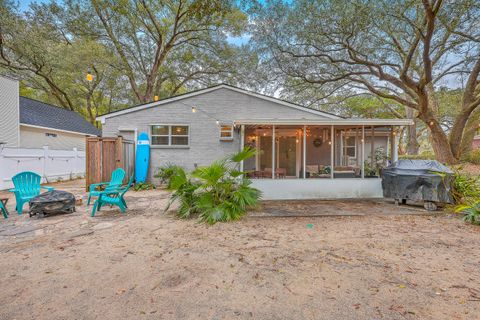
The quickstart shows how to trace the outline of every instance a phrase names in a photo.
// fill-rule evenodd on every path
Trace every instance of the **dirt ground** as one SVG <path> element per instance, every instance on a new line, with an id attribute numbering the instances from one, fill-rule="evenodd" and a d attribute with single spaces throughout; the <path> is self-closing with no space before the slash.
<path id="1" fill-rule="evenodd" d="M 416 207 L 397 207 L 385 201 L 316 201 L 266 202 L 242 221 L 208 226 L 191 221 L 182 221 L 162 212 L 169 194 L 162 190 L 127 193 L 128 212 L 123 216 L 117 209 L 104 208 L 94 219 L 88 216 L 86 206 L 79 206 L 74 214 L 53 216 L 41 219 L 13 213 L 13 201 L 9 202 L 10 219 L 0 218 L 0 319 L 324 319 L 480 319 L 480 228 L 465 224 L 456 217 L 440 213 L 432 215 Z M 56 185 L 57 189 L 69 190 L 79 196 L 86 197 L 78 181 Z"/>

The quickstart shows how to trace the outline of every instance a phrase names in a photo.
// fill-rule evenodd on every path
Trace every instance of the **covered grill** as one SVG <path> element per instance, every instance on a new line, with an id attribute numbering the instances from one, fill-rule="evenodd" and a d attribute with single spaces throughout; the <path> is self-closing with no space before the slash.
<path id="1" fill-rule="evenodd" d="M 437 203 L 453 203 L 451 191 L 453 179 L 453 171 L 449 168 L 438 162 L 433 160 L 399 160 L 382 171 L 383 178 L 382 181 L 383 194 L 385 198 L 393 198 L 397 204 L 401 203 L 405 204 L 407 200 L 419 201 L 423 201 L 424 205 L 427 210 L 437 210 Z"/>

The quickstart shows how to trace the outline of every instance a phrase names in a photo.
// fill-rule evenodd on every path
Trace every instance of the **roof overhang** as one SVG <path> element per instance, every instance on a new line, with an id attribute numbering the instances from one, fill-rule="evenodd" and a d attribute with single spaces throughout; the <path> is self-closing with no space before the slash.
<path id="1" fill-rule="evenodd" d="M 107 118 L 113 117 L 150 108 L 159 106 L 203 94 L 221 89 L 227 89 L 244 94 L 292 108 L 303 111 L 330 119 L 341 119 L 341 117 L 325 112 L 324 112 L 292 103 L 276 98 L 228 85 L 224 84 L 215 86 L 168 98 L 162 100 L 128 108 L 121 110 L 102 115 L 97 117 L 96 120 L 104 124 Z"/>
<path id="2" fill-rule="evenodd" d="M 20 126 L 28 127 L 53 131 L 61 132 L 66 133 L 79 135 L 84 136 L 90 136 L 94 137 L 97 135 L 86 133 L 78 132 L 66 130 L 59 129 L 48 127 L 46 127 L 34 125 L 22 123 L 20 123 Z"/>
<path id="3" fill-rule="evenodd" d="M 344 125 L 363 126 L 407 126 L 415 124 L 412 119 L 358 119 L 354 118 L 352 119 L 245 119 L 235 120 L 234 123 L 236 125 L 336 125 L 340 126 Z"/>

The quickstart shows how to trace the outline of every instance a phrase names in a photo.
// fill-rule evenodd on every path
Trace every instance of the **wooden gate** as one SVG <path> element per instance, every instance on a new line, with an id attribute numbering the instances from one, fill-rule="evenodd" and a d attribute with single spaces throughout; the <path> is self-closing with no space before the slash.
<path id="1" fill-rule="evenodd" d="M 123 168 L 126 172 L 124 183 L 130 178 L 134 171 L 134 152 L 135 145 L 133 141 L 125 140 L 121 137 L 86 137 L 86 190 L 88 191 L 90 184 L 110 181 L 111 173 L 117 168 Z"/>

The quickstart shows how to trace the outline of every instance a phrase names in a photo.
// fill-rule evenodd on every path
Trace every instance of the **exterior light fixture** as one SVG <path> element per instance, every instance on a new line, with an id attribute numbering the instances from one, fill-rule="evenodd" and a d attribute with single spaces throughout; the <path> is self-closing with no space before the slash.
<path id="1" fill-rule="evenodd" d="M 159 100 L 159 96 L 157 95 L 154 96 L 154 101 L 158 101 Z"/>
<path id="2" fill-rule="evenodd" d="M 194 113 L 197 111 L 197 110 L 195 106 L 194 105 L 191 109 L 193 114 Z"/>
<path id="3" fill-rule="evenodd" d="M 430 126 L 433 126 L 434 122 L 432 121 L 430 121 L 429 125 L 430 123 Z"/>
<path id="4" fill-rule="evenodd" d="M 92 82 L 93 80 L 93 76 L 90 71 L 90 70 L 87 72 L 86 79 L 88 82 Z"/>
<path id="5" fill-rule="evenodd" d="M 216 123 L 218 126 L 220 122 L 217 120 L 216 119 Z"/>

